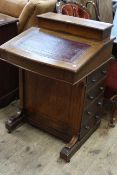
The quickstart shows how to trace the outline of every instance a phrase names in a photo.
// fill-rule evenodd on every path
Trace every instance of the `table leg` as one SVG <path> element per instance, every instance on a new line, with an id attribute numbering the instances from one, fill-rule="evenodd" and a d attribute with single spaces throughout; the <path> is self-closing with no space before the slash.
<path id="1" fill-rule="evenodd" d="M 110 118 L 109 126 L 111 127 L 115 127 L 114 120 L 114 115 L 116 110 L 117 102 L 117 95 L 115 95 L 111 98 L 112 106 L 112 112 Z"/>

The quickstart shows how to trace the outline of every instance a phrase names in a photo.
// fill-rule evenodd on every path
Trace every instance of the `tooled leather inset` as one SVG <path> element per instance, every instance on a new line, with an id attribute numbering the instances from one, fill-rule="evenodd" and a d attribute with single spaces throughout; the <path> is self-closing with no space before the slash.
<path id="1" fill-rule="evenodd" d="M 51 59 L 63 61 L 70 62 L 72 63 L 75 59 L 77 59 L 90 47 L 91 47 L 90 45 L 73 41 L 66 39 L 60 38 L 56 36 L 50 35 L 46 33 L 42 32 L 38 32 L 38 36 L 36 32 L 34 33 L 28 37 L 23 39 L 23 41 L 21 40 L 14 45 L 21 49 L 22 49 L 27 52 L 31 53 L 44 57 Z"/>

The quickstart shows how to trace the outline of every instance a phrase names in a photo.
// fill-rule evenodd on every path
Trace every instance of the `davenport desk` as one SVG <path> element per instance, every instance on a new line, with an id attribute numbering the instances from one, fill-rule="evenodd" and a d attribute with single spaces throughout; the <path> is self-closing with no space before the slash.
<path id="1" fill-rule="evenodd" d="M 109 38 L 112 25 L 94 21 L 71 17 L 53 13 L 49 13 L 38 16 L 40 28 L 31 28 L 0 47 L 0 56 L 7 62 L 17 66 L 20 68 L 20 81 L 19 81 L 21 109 L 17 116 L 10 118 L 6 123 L 6 128 L 11 132 L 21 121 L 25 120 L 45 131 L 52 134 L 69 143 L 64 147 L 60 153 L 60 157 L 68 161 L 69 161 L 72 156 L 85 141 L 95 130 L 99 126 L 101 119 L 101 111 L 103 99 L 104 85 L 107 69 L 107 62 L 111 59 L 111 55 L 113 40 Z"/>
<path id="2" fill-rule="evenodd" d="M 2 107 L 8 104 L 9 103 L 17 96 L 18 92 L 18 69 L 12 65 L 5 62 L 1 60 L 0 61 L 0 107 Z M 0 14 L 0 45 L 4 43 L 17 35 L 18 31 L 17 30 L 17 19 L 3 14 Z"/>

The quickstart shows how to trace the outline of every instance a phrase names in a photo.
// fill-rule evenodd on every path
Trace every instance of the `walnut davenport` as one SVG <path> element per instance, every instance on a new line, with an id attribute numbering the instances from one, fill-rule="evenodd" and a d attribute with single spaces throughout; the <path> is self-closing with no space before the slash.
<path id="1" fill-rule="evenodd" d="M 9 119 L 6 123 L 6 127 L 10 132 L 18 126 L 23 121 L 27 121 L 33 125 L 69 143 L 60 151 L 60 157 L 69 162 L 71 157 L 96 129 L 99 125 L 101 120 L 101 113 L 103 101 L 104 83 L 107 71 L 108 62 L 111 58 L 113 39 L 110 39 L 110 33 L 112 25 L 100 22 L 72 17 L 53 13 L 49 13 L 38 16 L 39 24 L 39 28 L 31 28 L 9 42 L 0 47 L 0 54 L 2 59 L 20 68 L 20 73 L 19 82 L 21 110 L 14 118 Z"/>

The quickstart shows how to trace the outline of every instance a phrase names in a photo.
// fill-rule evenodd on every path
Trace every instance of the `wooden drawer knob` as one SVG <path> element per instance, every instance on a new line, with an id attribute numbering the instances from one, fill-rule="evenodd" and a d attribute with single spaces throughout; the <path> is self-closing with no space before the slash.
<path id="1" fill-rule="evenodd" d="M 92 112 L 88 111 L 87 110 L 87 114 L 91 116 L 92 114 Z"/>
<path id="2" fill-rule="evenodd" d="M 102 91 L 104 91 L 104 87 L 102 86 L 98 88 Z"/>
<path id="3" fill-rule="evenodd" d="M 106 75 L 107 74 L 107 70 L 102 70 L 102 72 L 101 70 L 102 74 Z"/>
<path id="4" fill-rule="evenodd" d="M 89 99 L 92 100 L 96 97 L 93 96 L 89 96 Z"/>
<path id="5" fill-rule="evenodd" d="M 87 124 L 85 127 L 85 129 L 90 130 L 90 128 Z"/>
<path id="6" fill-rule="evenodd" d="M 98 104 L 100 106 L 102 106 L 102 102 L 99 101 Z"/>
<path id="7" fill-rule="evenodd" d="M 98 115 L 95 116 L 96 119 L 100 119 L 100 116 Z"/>
<path id="8" fill-rule="evenodd" d="M 97 83 L 97 79 L 92 79 L 91 82 L 95 83 L 96 81 Z"/>

